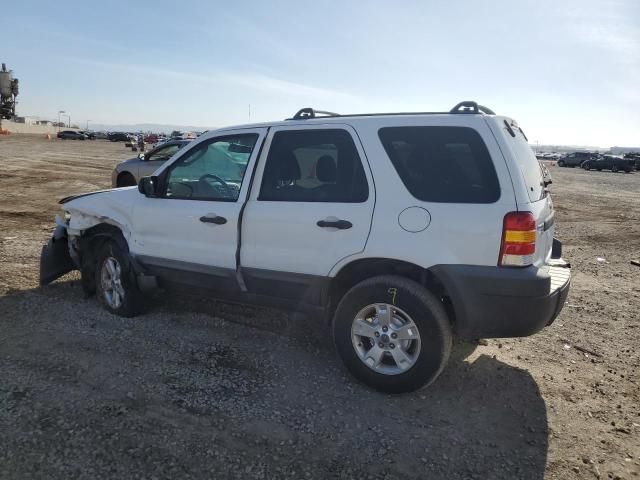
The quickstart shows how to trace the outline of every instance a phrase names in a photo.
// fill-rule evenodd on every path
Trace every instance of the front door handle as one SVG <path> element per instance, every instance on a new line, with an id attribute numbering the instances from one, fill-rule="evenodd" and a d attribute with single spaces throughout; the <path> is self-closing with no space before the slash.
<path id="1" fill-rule="evenodd" d="M 335 228 L 343 230 L 344 229 L 348 229 L 352 227 L 352 223 L 346 220 L 338 219 L 334 220 L 324 219 L 326 220 L 321 220 L 317 222 L 317 226 L 324 228 Z"/>
<path id="2" fill-rule="evenodd" d="M 219 225 L 222 225 L 227 223 L 227 219 L 225 217 L 214 215 L 206 215 L 201 217 L 200 216 L 200 221 L 206 223 L 211 223 Z"/>

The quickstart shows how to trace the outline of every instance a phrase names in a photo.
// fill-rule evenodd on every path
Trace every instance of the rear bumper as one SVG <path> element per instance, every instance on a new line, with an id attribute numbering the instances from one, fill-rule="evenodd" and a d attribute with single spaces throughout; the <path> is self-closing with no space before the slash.
<path id="1" fill-rule="evenodd" d="M 431 269 L 444 284 L 451 298 L 455 315 L 455 330 L 457 335 L 464 339 L 518 337 L 532 335 L 553 322 L 564 306 L 570 287 L 570 268 L 562 259 L 556 259 L 542 267 L 511 268 L 461 265 L 440 265 Z"/>

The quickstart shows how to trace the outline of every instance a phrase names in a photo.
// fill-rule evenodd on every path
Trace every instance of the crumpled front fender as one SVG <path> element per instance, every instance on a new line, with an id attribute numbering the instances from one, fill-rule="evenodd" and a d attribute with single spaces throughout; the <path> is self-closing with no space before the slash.
<path id="1" fill-rule="evenodd" d="M 40 285 L 46 285 L 65 274 L 77 268 L 70 255 L 66 230 L 63 226 L 58 225 L 48 243 L 42 249 L 40 261 Z"/>

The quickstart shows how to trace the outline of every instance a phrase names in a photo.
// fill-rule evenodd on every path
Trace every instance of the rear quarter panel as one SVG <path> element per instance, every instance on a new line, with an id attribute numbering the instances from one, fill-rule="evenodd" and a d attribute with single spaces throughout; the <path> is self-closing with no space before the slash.
<path id="1" fill-rule="evenodd" d="M 498 260 L 504 214 L 517 208 L 509 172 L 495 138 L 480 115 L 427 115 L 419 116 L 376 117 L 359 119 L 352 124 L 358 133 L 373 173 L 376 191 L 376 201 L 371 232 L 365 250 L 359 257 L 366 258 L 388 258 L 406 261 L 427 268 L 435 265 L 444 264 L 496 265 Z M 483 139 L 492 158 L 500 186 L 500 197 L 495 203 L 481 204 L 424 202 L 412 196 L 404 185 L 387 154 L 378 135 L 379 128 L 391 126 L 460 126 L 474 128 Z M 414 206 L 421 207 L 429 212 L 431 219 L 427 228 L 419 232 L 411 233 L 401 228 L 398 218 L 403 209 Z M 337 264 L 332 271 L 333 276 L 344 264 Z"/>

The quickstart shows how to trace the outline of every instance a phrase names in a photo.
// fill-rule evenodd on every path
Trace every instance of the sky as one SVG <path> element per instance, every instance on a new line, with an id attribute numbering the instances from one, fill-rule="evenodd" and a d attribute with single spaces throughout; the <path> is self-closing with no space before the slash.
<path id="1" fill-rule="evenodd" d="M 133 124 L 152 123 L 213 127 L 284 119 L 306 106 L 343 113 L 410 111 L 446 111 L 461 100 L 474 100 L 518 121 L 533 143 L 605 146 L 640 146 L 640 0 L 571 0 L 343 1 L 135 1 L 24 1 L 12 3 L 10 16 L 4 16 L 0 57 L 21 81 L 17 114 L 56 119 L 58 110 L 67 110 L 73 123 Z"/>

